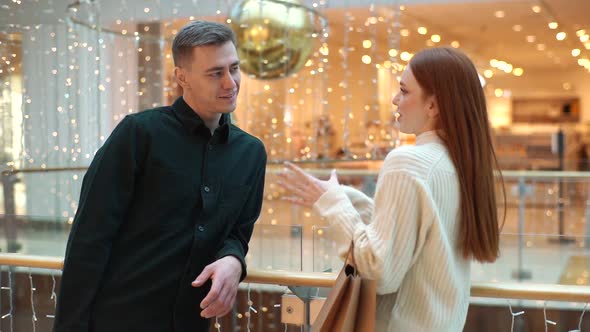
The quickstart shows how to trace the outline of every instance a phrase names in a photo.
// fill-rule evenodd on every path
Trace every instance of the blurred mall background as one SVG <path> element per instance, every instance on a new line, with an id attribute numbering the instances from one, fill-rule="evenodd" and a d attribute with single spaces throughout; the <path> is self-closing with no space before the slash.
<path id="1" fill-rule="evenodd" d="M 117 123 L 127 114 L 170 103 L 182 93 L 173 76 L 171 42 L 180 27 L 197 18 L 227 23 L 237 34 L 242 73 L 242 87 L 233 121 L 265 142 L 269 158 L 264 207 L 251 243 L 249 268 L 309 272 L 336 271 L 341 267 L 328 224 L 312 211 L 284 203 L 274 175 L 284 161 L 294 161 L 321 175 L 336 167 L 342 181 L 372 194 L 380 164 L 387 153 L 401 145 L 414 144 L 414 137 L 399 132 L 391 99 L 398 89 L 398 78 L 413 54 L 424 48 L 446 45 L 460 49 L 475 61 L 487 98 L 489 114 L 507 195 L 506 222 L 502 234 L 502 255 L 496 263 L 472 266 L 472 282 L 589 286 L 590 280 L 590 27 L 590 0 L 453 0 L 150 0 L 0 0 L 0 168 L 3 184 L 0 209 L 1 252 L 63 257 L 68 234 L 75 213 L 82 179 L 93 156 Z M 568 331 L 590 327 L 583 303 L 557 301 L 553 298 L 516 300 L 474 297 L 465 331 Z M 59 287 L 59 270 L 3 267 L 0 282 L 0 331 L 49 331 L 53 309 L 53 286 Z M 242 292 L 242 302 L 223 324 L 225 331 L 300 331 L 306 328 L 282 322 L 277 304 L 286 286 L 257 286 Z M 246 306 L 251 289 L 257 294 L 254 303 L 264 308 L 252 318 Z"/>

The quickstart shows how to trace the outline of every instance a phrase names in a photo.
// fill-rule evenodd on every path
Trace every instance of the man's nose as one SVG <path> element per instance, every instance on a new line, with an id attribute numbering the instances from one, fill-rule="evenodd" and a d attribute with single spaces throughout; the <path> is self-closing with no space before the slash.
<path id="1" fill-rule="evenodd" d="M 222 83 L 222 87 L 225 89 L 231 89 L 235 87 L 236 85 L 236 83 L 233 78 L 231 74 L 227 73 L 224 76 L 224 78 Z"/>

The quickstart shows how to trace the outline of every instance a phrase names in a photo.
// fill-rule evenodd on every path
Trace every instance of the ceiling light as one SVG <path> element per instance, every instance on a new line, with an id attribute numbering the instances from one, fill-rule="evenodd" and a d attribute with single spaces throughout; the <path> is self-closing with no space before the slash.
<path id="1" fill-rule="evenodd" d="M 556 35 L 556 39 L 560 41 L 564 40 L 566 37 L 566 33 L 562 31 L 563 32 L 558 32 Z"/>
<path id="2" fill-rule="evenodd" d="M 495 12 L 495 17 L 500 18 L 504 18 L 505 16 L 505 12 L 500 10 Z"/>
<path id="3" fill-rule="evenodd" d="M 503 93 L 504 93 L 502 89 L 496 88 L 494 91 L 495 96 L 499 98 L 500 97 L 502 97 Z"/>
<path id="4" fill-rule="evenodd" d="M 511 28 L 516 32 L 518 32 L 522 31 L 522 26 L 517 24 L 518 25 L 515 25 Z"/>
<path id="5" fill-rule="evenodd" d="M 459 41 L 452 41 L 451 44 L 452 47 L 455 48 L 459 48 L 460 46 L 460 45 Z"/>
<path id="6" fill-rule="evenodd" d="M 400 31 L 400 35 L 404 37 L 410 36 L 409 35 L 410 33 L 408 29 L 401 29 Z"/>
<path id="7" fill-rule="evenodd" d="M 558 23 L 556 22 L 550 22 L 549 24 L 548 22 L 548 27 L 551 29 L 557 29 L 558 25 Z"/>
<path id="8" fill-rule="evenodd" d="M 572 86 L 571 87 L 571 83 L 567 82 L 564 82 L 562 85 L 563 89 L 566 90 L 570 90 Z"/>
<path id="9" fill-rule="evenodd" d="M 362 62 L 366 64 L 370 64 L 372 60 L 370 56 L 368 55 L 363 55 L 362 58 Z"/>
<path id="10" fill-rule="evenodd" d="M 493 76 L 493 71 L 489 69 L 488 69 L 484 71 L 484 76 L 489 79 L 490 78 L 494 77 Z"/>
<path id="11" fill-rule="evenodd" d="M 579 56 L 581 53 L 580 49 L 576 49 L 578 48 L 574 49 L 571 52 L 572 56 L 575 57 Z"/>
<path id="12" fill-rule="evenodd" d="M 533 12 L 538 13 L 542 12 L 541 11 L 541 7 L 537 5 L 533 6 L 532 6 L 531 10 L 532 8 Z"/>
<path id="13" fill-rule="evenodd" d="M 578 30 L 576 31 L 576 35 L 579 37 L 586 34 L 586 31 L 583 29 Z"/>
<path id="14" fill-rule="evenodd" d="M 522 68 L 514 68 L 512 72 L 514 75 L 519 77 L 523 75 L 524 71 Z"/>
<path id="15" fill-rule="evenodd" d="M 389 56 L 392 57 L 396 57 L 398 55 L 398 51 L 395 49 L 390 49 L 388 52 Z"/>
<path id="16" fill-rule="evenodd" d="M 583 43 L 587 42 L 590 38 L 590 36 L 587 34 L 585 34 L 579 37 L 579 38 L 582 43 Z"/>
<path id="17" fill-rule="evenodd" d="M 424 35 L 426 34 L 428 30 L 427 29 L 426 27 L 419 27 L 417 30 L 419 34 Z"/>
<path id="18" fill-rule="evenodd" d="M 440 42 L 441 40 L 441 39 L 440 35 L 435 34 L 431 36 L 431 40 L 436 43 Z"/>
<path id="19" fill-rule="evenodd" d="M 536 48 L 538 49 L 536 50 L 543 51 L 546 49 L 546 45 L 541 43 L 542 44 L 537 44 Z"/>
<path id="20" fill-rule="evenodd" d="M 590 42 L 585 42 L 587 43 L 584 43 L 585 48 L 589 50 L 590 50 Z"/>
<path id="21" fill-rule="evenodd" d="M 490 61 L 490 65 L 495 68 L 498 66 L 498 60 L 496 59 L 491 59 Z"/>
<path id="22" fill-rule="evenodd" d="M 363 40 L 363 47 L 366 49 L 371 48 L 372 44 L 371 40 Z"/>
<path id="23" fill-rule="evenodd" d="M 526 38 L 527 42 L 532 43 L 534 43 L 536 39 L 537 38 L 533 35 L 530 35 L 526 36 Z"/>

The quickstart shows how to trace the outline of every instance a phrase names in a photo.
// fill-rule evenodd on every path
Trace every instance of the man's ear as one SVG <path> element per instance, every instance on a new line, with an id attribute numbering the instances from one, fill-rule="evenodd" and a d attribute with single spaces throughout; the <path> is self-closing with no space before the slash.
<path id="1" fill-rule="evenodd" d="M 190 84 L 188 82 L 186 78 L 186 72 L 184 68 L 178 66 L 174 68 L 174 74 L 178 83 L 183 89 L 190 88 Z"/>

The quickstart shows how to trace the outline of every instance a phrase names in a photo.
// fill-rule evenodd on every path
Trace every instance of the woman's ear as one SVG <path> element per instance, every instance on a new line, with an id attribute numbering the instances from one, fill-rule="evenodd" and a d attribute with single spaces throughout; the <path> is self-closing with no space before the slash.
<path id="1" fill-rule="evenodd" d="M 432 96 L 428 97 L 428 116 L 432 118 L 436 117 L 439 115 L 439 111 L 435 96 Z"/>

